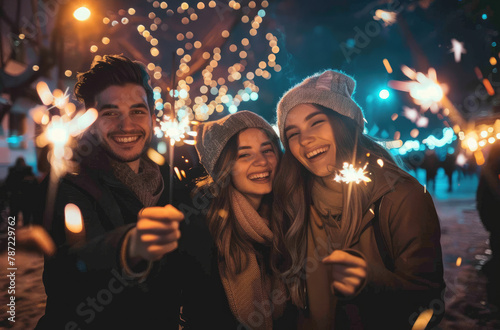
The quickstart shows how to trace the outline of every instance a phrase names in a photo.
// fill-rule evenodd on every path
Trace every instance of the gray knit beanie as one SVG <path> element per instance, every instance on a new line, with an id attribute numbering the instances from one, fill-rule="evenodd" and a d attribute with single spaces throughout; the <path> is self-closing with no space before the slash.
<path id="1" fill-rule="evenodd" d="M 284 133 L 284 127 L 287 116 L 291 109 L 300 104 L 316 104 L 321 105 L 349 118 L 353 119 L 359 126 L 362 130 L 364 127 L 364 119 L 362 111 L 359 105 L 352 99 L 355 89 L 356 82 L 353 78 L 341 72 L 334 70 L 326 70 L 326 71 L 312 75 L 286 92 L 278 103 L 277 112 L 277 122 L 280 133 L 280 137 L 284 145 L 286 145 L 286 137 Z"/>
<path id="2" fill-rule="evenodd" d="M 204 166 L 209 175 L 213 177 L 213 171 L 216 163 L 219 158 L 222 151 L 230 138 L 241 131 L 248 128 L 259 128 L 264 130 L 273 136 L 277 138 L 276 132 L 267 121 L 255 113 L 248 111 L 240 111 L 233 114 L 228 115 L 216 121 L 207 122 L 203 123 L 198 126 L 195 146 L 199 156 L 201 164 Z"/>

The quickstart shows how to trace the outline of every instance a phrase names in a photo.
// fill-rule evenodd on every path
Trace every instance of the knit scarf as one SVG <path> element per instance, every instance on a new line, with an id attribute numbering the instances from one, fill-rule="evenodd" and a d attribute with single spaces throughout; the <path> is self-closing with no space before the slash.
<path id="1" fill-rule="evenodd" d="M 142 203 L 146 207 L 155 206 L 164 188 L 163 180 L 158 166 L 147 158 L 141 158 L 138 174 L 134 172 L 127 163 L 115 161 L 111 159 L 110 161 L 115 177 L 131 190 Z"/>
<path id="2" fill-rule="evenodd" d="M 312 188 L 312 200 L 315 207 L 319 214 L 323 217 L 334 216 L 339 214 L 342 212 L 343 198 L 342 184 L 333 181 L 333 179 L 328 178 L 324 179 L 315 179 Z M 332 179 L 331 183 L 326 184 L 323 182 L 328 182 Z"/>
<path id="3" fill-rule="evenodd" d="M 223 286 L 232 312 L 239 322 L 252 329 L 273 329 L 273 320 L 282 315 L 284 311 L 287 296 L 284 284 L 277 278 L 266 273 L 261 261 L 261 266 L 254 251 L 247 251 L 248 265 L 241 273 L 236 274 L 234 269 L 223 269 L 223 265 L 219 262 L 219 269 Z M 250 242 L 270 246 L 274 235 L 269 228 L 269 221 L 261 217 L 242 194 L 236 190 L 232 188 L 231 197 L 232 208 L 236 219 Z M 231 263 L 227 263 L 228 267 L 232 268 Z M 229 247 L 225 247 L 226 252 Z"/>
<path id="4" fill-rule="evenodd" d="M 343 188 L 341 184 L 336 182 L 329 178 L 324 179 L 318 179 L 314 180 L 311 197 L 312 199 L 313 205 L 320 219 L 316 219 L 316 217 L 312 216 L 310 221 L 316 221 L 320 220 L 322 222 L 315 224 L 319 227 L 323 227 L 327 235 L 331 250 L 340 248 L 341 238 L 341 221 L 343 206 Z"/>

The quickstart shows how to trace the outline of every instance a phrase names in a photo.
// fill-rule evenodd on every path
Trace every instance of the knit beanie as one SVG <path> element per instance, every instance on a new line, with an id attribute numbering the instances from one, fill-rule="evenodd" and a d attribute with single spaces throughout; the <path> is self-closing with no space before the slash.
<path id="1" fill-rule="evenodd" d="M 273 136 L 277 138 L 276 132 L 267 121 L 255 113 L 248 111 L 241 111 L 228 115 L 216 121 L 207 122 L 203 123 L 198 126 L 195 146 L 199 156 L 200 161 L 210 176 L 213 176 L 214 167 L 223 149 L 231 137 L 243 130 L 249 128 L 259 128 L 264 130 Z"/>
<path id="2" fill-rule="evenodd" d="M 284 133 L 284 127 L 287 116 L 291 109 L 300 104 L 317 104 L 323 106 L 352 119 L 358 124 L 362 130 L 364 127 L 364 118 L 360 106 L 351 98 L 355 91 L 356 82 L 353 78 L 341 72 L 334 70 L 326 70 L 326 71 L 312 75 L 286 92 L 278 103 L 277 112 L 277 122 L 280 133 L 280 138 L 285 146 L 286 137 Z"/>

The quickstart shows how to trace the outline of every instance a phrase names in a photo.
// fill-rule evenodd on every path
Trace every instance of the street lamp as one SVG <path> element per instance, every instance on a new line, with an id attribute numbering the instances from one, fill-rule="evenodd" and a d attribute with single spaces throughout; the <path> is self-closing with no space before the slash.
<path id="1" fill-rule="evenodd" d="M 88 19 L 90 17 L 91 13 L 89 9 L 84 6 L 82 6 L 74 11 L 73 15 L 76 19 L 80 21 L 84 21 Z"/>

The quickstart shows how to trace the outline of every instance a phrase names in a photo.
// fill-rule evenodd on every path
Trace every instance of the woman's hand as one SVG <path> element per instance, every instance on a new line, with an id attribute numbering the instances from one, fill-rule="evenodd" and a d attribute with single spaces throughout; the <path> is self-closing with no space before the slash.
<path id="1" fill-rule="evenodd" d="M 353 296 L 363 284 L 367 275 L 367 262 L 362 258 L 341 250 L 336 250 L 322 260 L 323 264 L 328 264 L 332 266 L 333 281 L 331 285 L 332 293 L 336 290 L 345 296 Z"/>

